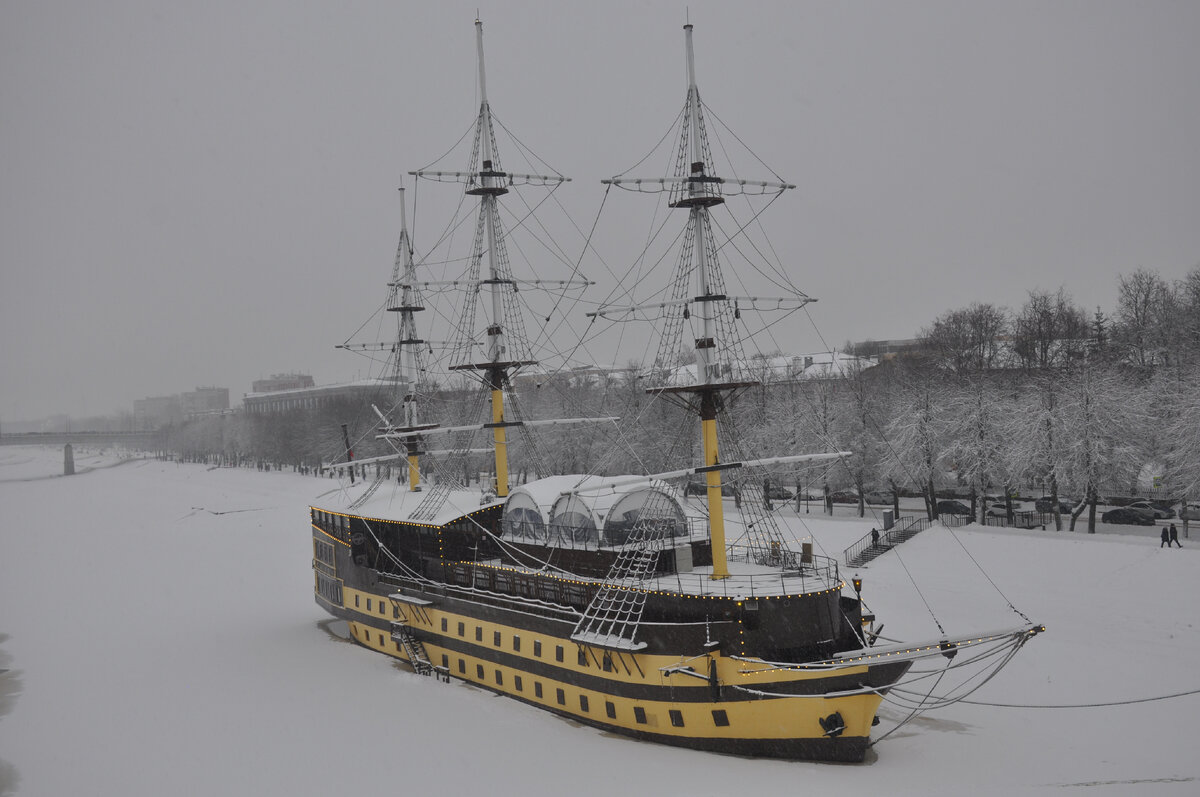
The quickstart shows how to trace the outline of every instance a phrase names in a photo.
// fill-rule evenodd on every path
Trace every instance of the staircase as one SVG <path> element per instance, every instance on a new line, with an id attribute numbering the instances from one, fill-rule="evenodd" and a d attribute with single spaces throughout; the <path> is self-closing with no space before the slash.
<path id="1" fill-rule="evenodd" d="M 410 663 L 417 674 L 429 676 L 433 674 L 435 669 L 429 659 L 422 642 L 413 635 L 405 622 L 393 622 L 391 637 L 394 641 L 401 644 L 408 657 Z"/>
<path id="2" fill-rule="evenodd" d="M 864 565 L 885 553 L 892 548 L 930 527 L 934 521 L 923 518 L 900 518 L 897 524 L 890 529 L 879 533 L 878 543 L 873 543 L 870 533 L 844 551 L 844 560 L 847 566 L 856 567 Z"/>
<path id="3" fill-rule="evenodd" d="M 947 514 L 943 514 L 937 519 L 932 521 L 926 518 L 897 518 L 897 526 L 880 533 L 878 543 L 874 544 L 869 533 L 844 551 L 844 561 L 848 567 L 857 567 L 871 561 L 936 523 L 949 527 L 959 527 L 973 523 L 972 517 Z"/>

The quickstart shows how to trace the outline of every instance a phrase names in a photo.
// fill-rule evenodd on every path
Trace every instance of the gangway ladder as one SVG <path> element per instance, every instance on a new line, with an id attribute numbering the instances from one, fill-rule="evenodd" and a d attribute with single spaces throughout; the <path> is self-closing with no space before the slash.
<path id="1" fill-rule="evenodd" d="M 618 650 L 635 651 L 646 647 L 646 642 L 637 642 L 636 637 L 644 610 L 648 591 L 645 580 L 656 568 L 667 526 L 655 518 L 637 522 L 627 544 L 615 561 L 606 580 L 584 612 L 570 637 L 577 643 Z"/>
<path id="2" fill-rule="evenodd" d="M 435 668 L 429 659 L 428 655 L 422 642 L 412 634 L 411 630 L 405 621 L 393 621 L 391 638 L 402 646 L 415 672 L 420 675 L 430 676 L 434 674 Z"/>

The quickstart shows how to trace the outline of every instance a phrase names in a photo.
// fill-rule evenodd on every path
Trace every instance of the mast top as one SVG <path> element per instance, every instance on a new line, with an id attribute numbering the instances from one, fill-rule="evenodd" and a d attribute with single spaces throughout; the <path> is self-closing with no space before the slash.
<path id="1" fill-rule="evenodd" d="M 401 205 L 401 231 L 402 235 L 407 236 L 406 214 L 405 205 L 405 189 L 402 182 L 398 190 L 400 195 Z"/>
<path id="2" fill-rule="evenodd" d="M 696 86 L 693 45 L 692 38 L 693 26 L 689 23 L 684 26 L 686 45 L 686 55 L 688 75 L 688 84 L 690 90 L 694 90 Z"/>

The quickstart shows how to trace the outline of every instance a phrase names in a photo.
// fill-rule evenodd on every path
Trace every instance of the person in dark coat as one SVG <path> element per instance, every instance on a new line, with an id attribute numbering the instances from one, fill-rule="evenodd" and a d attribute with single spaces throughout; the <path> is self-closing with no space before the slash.
<path id="1" fill-rule="evenodd" d="M 879 533 L 876 528 L 872 528 L 871 533 L 872 547 L 877 547 L 879 543 Z"/>
<path id="2" fill-rule="evenodd" d="M 1168 528 L 1164 526 L 1162 527 L 1161 536 L 1160 549 L 1165 546 L 1170 548 L 1170 534 Z"/>
<path id="3" fill-rule="evenodd" d="M 1171 524 L 1169 532 L 1169 541 L 1174 544 L 1178 547 L 1182 547 L 1178 539 L 1178 532 L 1175 524 Z"/>

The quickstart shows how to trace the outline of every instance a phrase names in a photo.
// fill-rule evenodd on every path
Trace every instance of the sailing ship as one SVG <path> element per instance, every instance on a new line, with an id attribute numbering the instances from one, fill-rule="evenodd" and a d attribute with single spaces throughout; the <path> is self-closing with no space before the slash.
<path id="1" fill-rule="evenodd" d="M 454 370 L 472 376 L 491 411 L 485 422 L 443 426 L 423 422 L 417 413 L 416 358 L 424 345 L 413 319 L 423 307 L 404 220 L 388 309 L 400 314 L 396 380 L 404 393 L 396 408 L 379 410 L 379 435 L 395 452 L 355 462 L 349 452 L 335 466 L 345 468 L 407 460 L 402 486 L 382 477 L 347 486 L 334 502 L 311 506 L 315 600 L 326 612 L 347 622 L 358 644 L 407 662 L 416 673 L 465 682 L 595 727 L 643 740 L 729 754 L 827 761 L 863 761 L 881 702 L 919 660 L 944 661 L 976 648 L 984 659 L 1003 646 L 1018 647 L 1042 628 L 1030 624 L 994 633 L 883 646 L 858 594 L 848 595 L 836 560 L 815 554 L 808 543 L 793 551 L 760 499 L 723 497 L 723 477 L 764 465 L 834 461 L 846 451 L 762 459 L 738 458 L 737 445 L 719 428 L 730 398 L 751 384 L 730 328 L 740 309 L 760 300 L 726 294 L 708 214 L 733 191 L 788 189 L 784 182 L 729 180 L 713 173 L 695 75 L 691 24 L 685 26 L 688 87 L 675 175 L 649 180 L 614 177 L 609 186 L 662 189 L 687 220 L 674 296 L 658 305 L 670 328 L 695 330 L 693 368 L 652 368 L 650 393 L 697 415 L 703 460 L 673 471 L 621 476 L 567 474 L 511 485 L 507 453 L 509 432 L 523 433 L 536 423 L 510 413 L 513 374 L 534 364 L 512 302 L 518 284 L 508 266 L 498 201 L 517 182 L 556 184 L 563 175 L 520 175 L 503 170 L 496 149 L 484 72 L 482 25 L 476 20 L 480 103 L 471 168 L 464 172 L 415 172 L 419 178 L 460 181 L 479 208 L 466 295 L 486 299 L 482 334 L 474 328 L 475 305 L 464 306 Z M 494 471 L 484 488 L 468 488 L 458 467 L 442 467 L 439 458 L 469 455 L 474 431 L 490 434 Z M 703 506 L 691 504 L 674 485 L 702 479 Z M 439 437 L 457 441 L 447 454 L 433 454 L 426 445 Z M 639 312 L 635 307 L 601 307 L 596 318 Z"/>

